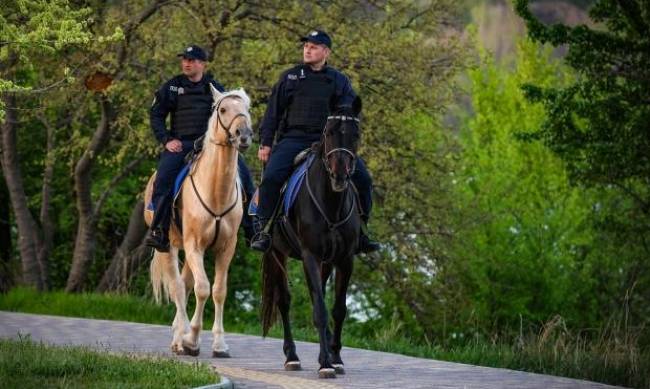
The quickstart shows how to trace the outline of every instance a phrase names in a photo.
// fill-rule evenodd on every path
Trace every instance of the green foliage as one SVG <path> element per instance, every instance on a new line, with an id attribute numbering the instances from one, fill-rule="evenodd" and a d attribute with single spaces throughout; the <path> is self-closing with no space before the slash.
<path id="1" fill-rule="evenodd" d="M 603 306 L 620 307 L 623 303 L 635 321 L 646 322 L 649 306 L 650 275 L 648 241 L 650 234 L 648 220 L 650 216 L 650 159 L 648 159 L 650 118 L 650 4 L 646 1 L 626 1 L 598 0 L 590 9 L 590 16 L 598 24 L 593 28 L 585 26 L 544 25 L 534 18 L 528 10 L 528 1 L 517 0 L 516 12 L 524 18 L 529 30 L 529 36 L 535 41 L 568 46 L 568 52 L 565 61 L 577 75 L 572 82 L 562 85 L 546 85 L 531 79 L 524 87 L 528 100 L 543 103 L 547 114 L 542 123 L 523 132 L 523 139 L 539 139 L 563 160 L 574 182 L 599 189 L 604 198 L 595 203 L 594 222 L 598 232 L 593 241 L 600 244 L 584 248 L 603 255 L 594 271 L 602 265 L 621 274 L 620 278 L 612 277 L 607 272 L 603 275 L 611 280 L 606 289 L 612 301 L 603 303 L 601 294 L 598 298 Z"/>
<path id="2" fill-rule="evenodd" d="M 202 386 L 219 382 L 219 376 L 206 364 L 191 365 L 176 361 L 161 359 L 144 359 L 137 355 L 127 356 L 118 356 L 105 354 L 83 347 L 55 347 L 33 342 L 28 337 L 17 340 L 0 339 L 0 376 L 5 387 L 41 388 L 45 382 L 49 387 L 142 388 L 181 388 Z"/>
<path id="3" fill-rule="evenodd" d="M 475 113 L 467 122 L 462 136 L 463 158 L 455 180 L 460 203 L 459 215 L 461 216 L 457 254 L 462 264 L 455 274 L 466 288 L 471 304 L 457 313 L 470 323 L 473 319 L 491 332 L 506 327 L 516 328 L 521 321 L 540 323 L 558 313 L 585 325 L 590 321 L 576 313 L 576 305 L 583 303 L 582 293 L 589 290 L 584 268 L 579 259 L 580 248 L 593 243 L 587 220 L 594 200 L 589 192 L 569 187 L 563 163 L 540 143 L 524 143 L 517 140 L 515 134 L 535 128 L 545 117 L 543 106 L 527 102 L 520 89 L 521 83 L 533 81 L 543 85 L 555 85 L 565 82 L 557 77 L 563 73 L 558 62 L 550 60 L 550 52 L 523 40 L 518 46 L 518 56 L 512 72 L 505 72 L 491 60 L 489 55 L 483 54 L 481 66 L 469 72 L 472 89 L 472 103 Z M 589 314 L 591 307 L 585 307 L 585 314 Z"/>
<path id="4" fill-rule="evenodd" d="M 526 86 L 528 97 L 533 100 L 543 102 L 549 114 L 540 127 L 530 132 L 532 136 L 542 140 L 565 160 L 572 176 L 589 184 L 610 184 L 625 187 L 629 185 L 631 191 L 641 190 L 638 194 L 642 212 L 647 214 L 648 194 L 647 190 L 633 186 L 636 179 L 646 186 L 650 177 L 650 161 L 647 157 L 650 141 L 648 126 L 650 118 L 650 23 L 647 18 L 650 8 L 647 1 L 618 2 L 610 0 L 598 0 L 590 10 L 590 17 L 599 24 L 598 30 L 585 26 L 569 27 L 562 25 L 545 26 L 535 19 L 528 10 L 527 0 L 517 0 L 516 10 L 526 21 L 531 38 L 542 43 L 548 42 L 554 45 L 568 45 L 569 50 L 565 61 L 578 75 L 575 81 L 561 87 L 546 87 L 533 82 Z"/>

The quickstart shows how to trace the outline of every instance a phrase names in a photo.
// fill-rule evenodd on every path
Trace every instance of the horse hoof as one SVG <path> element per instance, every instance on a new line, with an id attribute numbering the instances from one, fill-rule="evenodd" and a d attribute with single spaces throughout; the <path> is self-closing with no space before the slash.
<path id="1" fill-rule="evenodd" d="M 290 361 L 285 363 L 284 367 L 286 371 L 295 371 L 302 370 L 300 361 Z"/>
<path id="2" fill-rule="evenodd" d="M 212 356 L 215 358 L 231 358 L 231 356 L 229 352 L 227 351 L 213 351 Z"/>
<path id="3" fill-rule="evenodd" d="M 319 378 L 327 379 L 330 378 L 336 378 L 336 370 L 333 368 L 320 368 L 318 372 Z"/>
<path id="4" fill-rule="evenodd" d="M 335 370 L 336 374 L 344 375 L 345 373 L 344 365 L 342 364 L 333 364 L 333 366 Z"/>
<path id="5" fill-rule="evenodd" d="M 183 347 L 183 353 L 186 355 L 197 357 L 200 353 L 200 348 L 192 349 L 188 347 L 184 346 Z"/>

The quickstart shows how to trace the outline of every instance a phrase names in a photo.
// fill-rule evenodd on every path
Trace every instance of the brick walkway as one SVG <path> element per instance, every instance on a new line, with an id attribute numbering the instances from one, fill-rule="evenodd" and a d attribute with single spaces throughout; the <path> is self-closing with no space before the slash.
<path id="1" fill-rule="evenodd" d="M 232 359 L 211 359 L 211 333 L 205 330 L 201 337 L 201 354 L 197 360 L 214 365 L 219 372 L 233 381 L 236 388 L 254 389 L 269 388 L 297 389 L 302 388 L 324 389 L 345 388 L 373 389 L 380 388 L 556 388 L 613 388 L 609 386 L 590 382 L 508 370 L 482 367 L 424 359 L 344 347 L 342 354 L 345 364 L 346 374 L 329 380 L 318 380 L 317 375 L 318 344 L 297 341 L 297 351 L 302 360 L 303 371 L 287 372 L 283 369 L 282 340 L 227 333 L 226 340 L 230 346 Z M 0 312 L 0 338 L 16 338 L 19 334 L 30 335 L 33 340 L 62 345 L 85 345 L 103 350 L 122 352 L 150 353 L 172 357 L 168 347 L 171 340 L 171 328 L 167 326 L 100 320 L 81 319 L 5 312 Z M 175 358 L 192 361 L 198 358 L 184 356 Z"/>

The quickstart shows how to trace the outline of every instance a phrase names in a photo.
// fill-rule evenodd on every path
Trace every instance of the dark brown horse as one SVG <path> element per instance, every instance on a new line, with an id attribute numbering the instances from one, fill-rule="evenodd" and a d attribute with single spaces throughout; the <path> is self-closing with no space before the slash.
<path id="1" fill-rule="evenodd" d="M 361 222 L 355 190 L 350 179 L 355 169 L 357 149 L 360 137 L 359 116 L 362 102 L 357 97 L 352 106 L 331 109 L 332 115 L 328 117 L 320 142 L 315 148 L 316 157 L 309 168 L 292 208 L 276 225 L 273 232 L 272 247 L 263 255 L 263 298 L 262 302 L 263 334 L 266 335 L 276 318 L 278 309 L 281 315 L 284 333 L 285 370 L 300 370 L 300 363 L 292 335 L 289 314 L 291 297 L 286 272 L 286 263 L 289 255 L 302 261 L 313 307 L 313 319 L 319 335 L 320 343 L 319 364 L 319 378 L 334 378 L 337 374 L 344 374 L 343 363 L 340 355 L 342 326 L 347 313 L 346 295 L 353 268 L 353 258 L 358 246 Z M 332 314 L 334 324 L 333 333 L 329 329 L 328 314 L 324 299 L 327 281 L 335 268 L 335 298 Z"/>

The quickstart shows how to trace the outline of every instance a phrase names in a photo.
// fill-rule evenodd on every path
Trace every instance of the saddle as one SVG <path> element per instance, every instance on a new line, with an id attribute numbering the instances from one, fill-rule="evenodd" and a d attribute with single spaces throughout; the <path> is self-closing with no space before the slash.
<path id="1" fill-rule="evenodd" d="M 304 150 L 297 154 L 293 161 L 293 172 L 283 186 L 282 185 L 280 196 L 276 204 L 271 221 L 275 219 L 280 209 L 279 205 L 283 204 L 282 209 L 286 214 L 295 200 L 298 190 L 301 185 L 305 175 L 315 156 L 313 146 Z M 259 202 L 259 188 L 257 188 L 249 204 L 248 210 L 248 214 L 252 216 L 258 215 L 257 213 Z"/>

